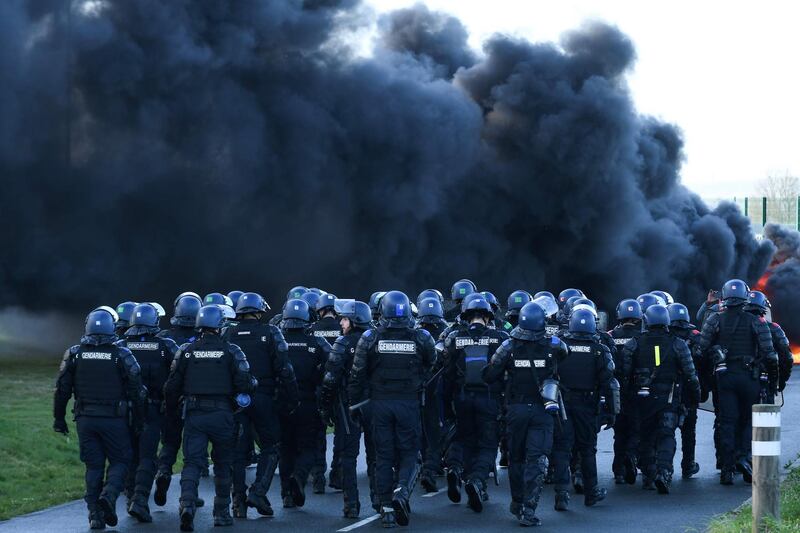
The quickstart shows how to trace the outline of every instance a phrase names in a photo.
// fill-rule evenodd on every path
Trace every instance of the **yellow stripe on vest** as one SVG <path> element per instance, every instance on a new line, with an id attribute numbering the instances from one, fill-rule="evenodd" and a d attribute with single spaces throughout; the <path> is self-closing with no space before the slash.
<path id="1" fill-rule="evenodd" d="M 660 347 L 661 346 L 657 345 L 654 347 L 655 357 L 655 365 L 656 367 L 660 366 Z"/>

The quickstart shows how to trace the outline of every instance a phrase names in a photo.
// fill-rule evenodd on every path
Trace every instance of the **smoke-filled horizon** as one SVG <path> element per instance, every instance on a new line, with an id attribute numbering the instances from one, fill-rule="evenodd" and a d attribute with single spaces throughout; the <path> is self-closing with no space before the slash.
<path id="1" fill-rule="evenodd" d="M 595 21 L 565 34 L 560 43 L 535 43 L 495 34 L 479 52 L 468 47 L 466 29 L 458 20 L 420 5 L 382 16 L 372 58 L 357 57 L 343 37 L 373 23 L 355 0 L 239 1 L 8 0 L 0 4 L 0 70 L 12 73 L 0 88 L 0 168 L 4 189 L 0 204 L 7 229 L 1 233 L 0 305 L 84 312 L 97 305 L 129 300 L 170 302 L 181 291 L 259 290 L 277 307 L 291 285 L 319 286 L 340 296 L 365 298 L 374 290 L 398 288 L 413 294 L 426 287 L 445 289 L 464 276 L 503 298 L 514 289 L 545 290 L 579 287 L 606 308 L 651 289 L 667 290 L 692 307 L 731 276 L 755 283 L 769 262 L 775 247 L 755 240 L 748 220 L 729 202 L 712 210 L 679 182 L 683 142 L 678 127 L 637 113 L 624 81 L 635 60 L 634 44 L 616 28 Z"/>

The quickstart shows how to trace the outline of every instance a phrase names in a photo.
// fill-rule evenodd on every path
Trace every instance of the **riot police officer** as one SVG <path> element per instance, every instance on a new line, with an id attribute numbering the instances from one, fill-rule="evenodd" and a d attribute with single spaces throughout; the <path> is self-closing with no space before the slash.
<path id="1" fill-rule="evenodd" d="M 372 313 L 373 325 L 377 325 L 380 319 L 381 300 L 386 293 L 385 291 L 376 291 L 371 294 L 368 304 Z"/>
<path id="2" fill-rule="evenodd" d="M 312 324 L 311 329 L 315 336 L 322 337 L 332 346 L 342 333 L 335 310 L 336 295 L 325 293 L 319 296 L 316 306 L 316 312 L 318 319 Z M 325 479 L 327 440 L 325 428 L 323 424 L 317 438 L 317 449 L 314 466 L 311 473 L 313 490 L 315 494 L 321 494 L 325 492 Z M 336 489 L 342 489 L 340 451 L 342 435 L 335 432 L 333 442 L 333 454 L 330 473 L 330 487 Z"/>
<path id="3" fill-rule="evenodd" d="M 158 472 L 155 478 L 154 502 L 159 506 L 165 505 L 167 493 L 172 479 L 172 468 L 176 461 L 183 430 L 183 419 L 179 416 L 172 416 L 176 414 L 166 410 L 164 414 L 165 420 L 161 448 L 158 454 Z M 173 316 L 170 320 L 171 327 L 158 332 L 157 337 L 172 339 L 177 346 L 193 342 L 200 336 L 195 327 L 197 314 L 202 306 L 201 296 L 193 292 L 183 292 L 175 299 Z M 204 501 L 199 498 L 196 502 L 196 507 L 203 507 Z"/>
<path id="4" fill-rule="evenodd" d="M 233 515 L 238 518 L 246 518 L 248 507 L 255 508 L 258 514 L 271 517 L 274 513 L 267 496 L 278 462 L 278 444 L 280 440 L 280 430 L 275 397 L 280 394 L 288 406 L 296 406 L 298 399 L 297 383 L 293 369 L 289 361 L 287 344 L 279 329 L 262 321 L 268 307 L 262 296 L 252 291 L 240 295 L 237 307 L 237 325 L 230 328 L 227 333 L 246 353 L 252 374 L 259 383 L 252 397 L 250 405 L 235 415 L 239 431 L 233 466 Z M 254 433 L 261 451 L 259 456 L 256 477 L 246 496 L 245 474 L 250 455 L 250 448 Z"/>
<path id="5" fill-rule="evenodd" d="M 566 511 L 570 500 L 568 489 L 570 481 L 569 469 L 573 448 L 580 461 L 585 505 L 590 507 L 606 497 L 606 489 L 598 487 L 596 456 L 598 417 L 602 395 L 604 399 L 603 406 L 607 411 L 603 413 L 606 427 L 613 426 L 614 418 L 620 411 L 619 385 L 614 376 L 614 365 L 610 349 L 596 337 L 596 317 L 590 310 L 577 308 L 571 313 L 569 331 L 562 339 L 567 346 L 569 355 L 558 366 L 560 385 L 565 392 L 563 398 L 567 415 L 556 427 L 552 455 L 554 466 L 555 510 Z"/>
<path id="6" fill-rule="evenodd" d="M 511 339 L 506 340 L 494 354 L 489 365 L 483 371 L 484 380 L 489 384 L 495 383 L 508 374 L 507 418 L 510 455 L 509 475 L 512 499 L 510 510 L 518 519 L 521 526 L 538 526 L 542 521 L 535 515 L 542 489 L 553 439 L 554 416 L 558 416 L 559 410 L 558 384 L 556 380 L 559 362 L 566 358 L 568 352 L 565 344 L 556 337 L 550 337 L 545 334 L 545 312 L 538 304 L 530 302 L 521 309 L 519 316 L 519 324 L 511 333 Z"/>
<path id="7" fill-rule="evenodd" d="M 147 523 L 152 522 L 148 502 L 157 468 L 157 459 L 158 445 L 165 426 L 163 388 L 169 373 L 170 367 L 178 351 L 178 346 L 172 339 L 159 337 L 159 319 L 164 310 L 150 303 L 141 303 L 134 308 L 131 319 L 131 326 L 126 332 L 124 338 L 117 344 L 130 350 L 140 365 L 144 385 L 148 391 L 148 395 L 143 430 L 136 440 L 136 456 L 131 468 L 135 468 L 135 484 L 134 493 L 128 507 L 128 513 L 140 522 Z"/>
<path id="8" fill-rule="evenodd" d="M 771 387 L 768 380 L 762 379 L 762 386 L 761 403 L 773 403 L 775 390 L 782 392 L 791 374 L 794 363 L 789 341 L 785 333 L 779 324 L 773 321 L 769 321 L 768 323 L 772 337 L 773 345 L 778 356 L 778 360 L 779 370 L 777 388 L 773 382 Z M 745 310 L 757 316 L 761 316 L 766 318 L 767 311 L 772 307 L 765 294 L 759 291 L 750 291 L 748 303 L 745 306 Z"/>
<path id="9" fill-rule="evenodd" d="M 700 333 L 689 321 L 690 316 L 687 308 L 681 303 L 672 303 L 667 306 L 670 319 L 670 331 L 679 338 L 685 341 L 690 350 L 701 387 L 700 402 L 707 398 L 708 392 L 704 384 L 702 366 L 702 360 L 699 356 L 698 346 Z M 683 422 L 679 425 L 681 432 L 681 441 L 682 459 L 681 463 L 682 475 L 684 479 L 690 478 L 699 471 L 699 465 L 695 460 L 697 413 L 698 404 L 691 402 L 687 394 L 683 396 Z"/>
<path id="10" fill-rule="evenodd" d="M 577 297 L 581 298 L 585 297 L 584 293 L 580 289 L 572 288 L 568 288 L 561 291 L 558 298 L 557 302 L 561 310 L 569 300 L 570 298 Z"/>
<path id="11" fill-rule="evenodd" d="M 356 467 L 362 428 L 360 418 L 351 416 L 348 407 L 350 403 L 347 390 L 349 374 L 352 368 L 356 346 L 361 336 L 371 325 L 371 311 L 366 303 L 353 300 L 337 300 L 336 305 L 343 334 L 334 343 L 325 366 L 325 372 L 320 392 L 320 415 L 328 425 L 333 424 L 336 434 L 340 435 L 341 482 L 344 502 L 343 515 L 347 518 L 359 518 L 360 508 Z M 374 460 L 371 439 L 368 435 L 366 445 L 368 449 L 367 456 L 368 470 L 371 478 L 373 473 L 372 466 Z"/>
<path id="12" fill-rule="evenodd" d="M 700 397 L 700 387 L 690 352 L 686 342 L 669 332 L 670 317 L 667 308 L 660 304 L 649 305 L 645 315 L 647 329 L 638 339 L 633 338 L 625 345 L 623 353 L 623 375 L 636 392 L 636 410 L 640 423 L 639 465 L 643 475 L 643 488 L 648 489 L 656 488 L 660 494 L 668 494 L 671 483 L 675 450 L 675 430 L 678 424 L 681 394 L 686 394 L 690 402 L 695 403 Z"/>
<path id="13" fill-rule="evenodd" d="M 524 305 L 533 300 L 532 297 L 527 291 L 521 290 L 516 290 L 509 295 L 507 301 L 507 309 L 505 317 L 506 321 L 510 323 L 515 328 L 518 324 L 518 320 L 520 311 Z"/>
<path id="14" fill-rule="evenodd" d="M 164 388 L 167 409 L 175 414 L 179 409 L 183 397 L 184 429 L 183 444 L 184 466 L 181 476 L 180 525 L 182 531 L 193 531 L 198 485 L 201 471 L 205 465 L 208 443 L 212 444 L 215 492 L 213 513 L 215 526 L 233 525 L 230 508 L 231 470 L 236 438 L 236 432 L 233 413 L 234 396 L 252 394 L 259 383 L 250 375 L 250 368 L 245 355 L 238 346 L 221 337 L 227 318 L 233 318 L 226 306 L 213 304 L 203 306 L 198 313 L 195 325 L 201 336 L 193 342 L 181 345 Z"/>
<path id="15" fill-rule="evenodd" d="M 759 317 L 745 311 L 743 306 L 748 302 L 749 289 L 742 280 L 732 279 L 725 283 L 722 290 L 723 308 L 719 313 L 711 314 L 706 317 L 702 329 L 699 348 L 714 368 L 718 394 L 720 455 L 722 466 L 720 484 L 731 485 L 735 468 L 743 474 L 745 482 L 750 482 L 752 478 L 750 462 L 752 410 L 751 406 L 759 401 L 761 390 L 760 376 L 765 372 L 769 382 L 776 383 L 778 374 L 778 359 L 773 346 L 771 331 L 764 317 Z"/>
<path id="16" fill-rule="evenodd" d="M 490 326 L 507 333 L 511 331 L 514 326 L 509 322 L 504 319 L 501 315 L 501 311 L 499 302 L 496 296 L 491 291 L 481 291 L 479 294 L 491 305 L 494 317 Z"/>
<path id="17" fill-rule="evenodd" d="M 488 500 L 487 481 L 489 474 L 494 468 L 498 444 L 498 417 L 503 385 L 500 379 L 491 385 L 483 381 L 482 371 L 500 345 L 508 339 L 508 335 L 489 326 L 494 319 L 494 310 L 484 298 L 472 299 L 461 313 L 461 318 L 467 325 L 450 333 L 444 342 L 443 362 L 444 372 L 444 406 L 448 417 L 456 420 L 456 432 L 448 451 L 446 459 L 447 464 L 448 497 L 455 503 L 460 503 L 462 480 L 466 480 L 465 490 L 468 496 L 468 505 L 474 512 L 482 512 L 484 502 Z"/>
<path id="18" fill-rule="evenodd" d="M 621 385 L 621 412 L 617 415 L 614 427 L 614 457 L 612 467 L 616 484 L 626 483 L 635 484 L 637 475 L 638 451 L 639 439 L 638 420 L 635 414 L 635 391 L 622 376 L 623 366 L 623 350 L 628 341 L 640 337 L 642 330 L 642 312 L 639 302 L 634 299 L 626 299 L 619 302 L 616 309 L 616 315 L 618 323 L 610 333 L 616 348 L 612 354 L 614 359 L 616 377 Z"/>
<path id="19" fill-rule="evenodd" d="M 116 340 L 115 331 L 116 314 L 112 308 L 103 307 L 90 312 L 86 321 L 85 334 L 80 343 L 66 350 L 57 379 L 54 397 L 54 430 L 65 435 L 69 433 L 65 419 L 67 403 L 74 394 L 75 398 L 74 412 L 79 441 L 80 457 L 86 466 L 86 485 L 85 500 L 88 508 L 90 529 L 104 529 L 106 525 L 117 526 L 116 500 L 122 490 L 131 455 L 131 429 L 135 435 L 140 431 L 147 392 L 142 385 L 140 367 L 129 349 L 113 344 Z M 134 428 L 129 428 L 129 416 L 133 421 Z"/>
<path id="20" fill-rule="evenodd" d="M 436 358 L 433 339 L 426 330 L 413 328 L 408 297 L 400 291 L 390 291 L 383 296 L 381 303 L 381 325 L 363 333 L 357 345 L 348 388 L 349 398 L 355 407 L 369 395 L 373 438 L 376 450 L 375 480 L 384 528 L 409 524 L 409 499 L 419 471 L 418 461 L 421 442 L 420 393 Z M 397 465 L 395 489 L 393 469 Z"/>
<path id="21" fill-rule="evenodd" d="M 305 486 L 315 462 L 318 446 L 318 437 L 324 426 L 318 411 L 317 400 L 317 392 L 323 378 L 324 366 L 330 351 L 330 346 L 324 337 L 318 337 L 309 329 L 311 318 L 309 304 L 303 299 L 294 299 L 287 302 L 284 307 L 281 331 L 287 343 L 289 360 L 294 370 L 298 388 L 299 405 L 292 412 L 292 406 L 283 407 L 279 414 L 281 431 L 280 454 L 280 473 L 283 504 L 285 508 L 302 507 L 305 502 Z M 303 296 L 319 296 L 310 291 Z"/>
<path id="22" fill-rule="evenodd" d="M 442 385 L 440 359 L 432 370 L 432 377 L 426 382 L 423 401 L 423 464 L 420 476 L 420 483 L 425 491 L 431 493 L 438 491 L 436 476 L 443 475 L 442 464 L 442 428 L 441 409 Z M 437 297 L 422 298 L 418 303 L 419 317 L 416 327 L 427 330 L 434 339 L 438 339 L 447 328 L 441 303 Z"/>
<path id="23" fill-rule="evenodd" d="M 451 304 L 445 310 L 445 320 L 448 322 L 455 322 L 462 309 L 462 302 L 467 296 L 476 292 L 476 286 L 471 280 L 463 279 L 454 283 L 451 288 Z"/>

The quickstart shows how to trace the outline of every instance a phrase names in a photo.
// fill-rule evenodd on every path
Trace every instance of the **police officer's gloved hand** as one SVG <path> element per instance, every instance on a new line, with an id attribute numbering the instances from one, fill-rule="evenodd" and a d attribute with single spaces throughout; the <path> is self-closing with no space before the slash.
<path id="1" fill-rule="evenodd" d="M 65 419 L 61 418 L 59 419 L 55 419 L 53 424 L 53 428 L 55 432 L 60 433 L 66 436 L 70 433 Z"/>

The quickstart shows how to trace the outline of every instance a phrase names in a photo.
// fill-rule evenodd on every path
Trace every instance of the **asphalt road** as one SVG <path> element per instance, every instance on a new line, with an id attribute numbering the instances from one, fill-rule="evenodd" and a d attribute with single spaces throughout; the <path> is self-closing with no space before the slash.
<path id="1" fill-rule="evenodd" d="M 733 487 L 720 486 L 714 464 L 712 433 L 713 414 L 701 411 L 698 422 L 697 459 L 702 470 L 692 480 L 682 480 L 677 475 L 669 496 L 642 490 L 640 485 L 614 485 L 611 474 L 612 448 L 611 430 L 599 435 L 598 467 L 601 485 L 609 489 L 608 498 L 593 508 L 583 507 L 582 496 L 573 496 L 570 511 L 562 513 L 553 511 L 553 486 L 546 486 L 540 505 L 539 515 L 543 520 L 542 531 L 612 531 L 616 533 L 648 530 L 669 531 L 702 531 L 713 516 L 737 507 L 750 496 L 751 490 L 739 477 Z M 269 494 L 276 512 L 274 518 L 259 517 L 251 508 L 248 520 L 238 520 L 232 531 L 255 532 L 267 528 L 271 531 L 375 531 L 380 529 L 380 522 L 370 507 L 364 461 L 360 465 L 360 482 L 362 517 L 358 520 L 346 519 L 341 516 L 342 496 L 337 491 L 315 496 L 309 492 L 306 504 L 302 509 L 281 509 L 278 483 L 277 476 Z M 516 520 L 507 510 L 510 499 L 506 470 L 500 470 L 498 486 L 490 486 L 490 499 L 481 515 L 477 515 L 463 505 L 451 504 L 444 490 L 426 496 L 418 486 L 412 498 L 411 524 L 402 530 L 447 532 L 483 531 L 518 527 Z M 89 532 L 84 501 L 76 501 L 0 523 L 0 533 L 38 531 Z M 122 499 L 118 502 L 119 524 L 114 530 L 124 532 L 178 531 L 177 502 L 179 483 L 173 480 L 166 507 L 158 508 L 151 502 L 154 524 L 139 524 L 125 513 Z M 782 420 L 782 464 L 794 460 L 800 451 L 800 377 L 795 377 L 787 388 Z M 199 511 L 195 521 L 196 531 L 212 530 L 211 509 L 208 505 Z M 202 479 L 201 494 L 209 505 L 213 500 L 211 479 Z M 676 472 L 680 472 L 680 440 L 675 460 Z M 445 486 L 444 480 L 440 478 L 440 489 Z"/>

